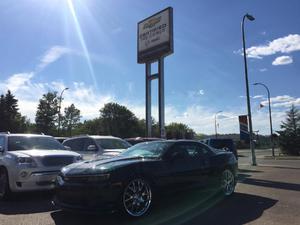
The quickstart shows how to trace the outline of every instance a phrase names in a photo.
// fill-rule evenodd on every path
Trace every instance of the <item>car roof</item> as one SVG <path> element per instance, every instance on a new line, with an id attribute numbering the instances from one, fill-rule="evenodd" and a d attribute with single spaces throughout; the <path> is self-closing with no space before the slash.
<path id="1" fill-rule="evenodd" d="M 169 142 L 173 143 L 188 142 L 199 143 L 203 144 L 201 142 L 197 140 L 185 139 L 170 139 L 166 140 L 164 139 L 160 139 L 162 140 L 158 140 L 150 142 L 148 143 L 163 142 Z"/>
<path id="2" fill-rule="evenodd" d="M 119 139 L 117 140 L 122 139 L 117 137 L 112 136 L 98 135 L 79 135 L 81 136 L 76 136 L 65 139 L 68 140 L 80 138 L 87 138 L 87 137 L 95 139 Z"/>
<path id="3" fill-rule="evenodd" d="M 0 133 L 0 135 L 13 136 L 33 137 L 49 137 L 53 138 L 53 137 L 49 135 L 39 134 L 30 134 L 14 133 Z"/>
<path id="4" fill-rule="evenodd" d="M 134 137 L 130 138 L 125 138 L 125 140 L 164 140 L 162 138 L 152 137 Z"/>

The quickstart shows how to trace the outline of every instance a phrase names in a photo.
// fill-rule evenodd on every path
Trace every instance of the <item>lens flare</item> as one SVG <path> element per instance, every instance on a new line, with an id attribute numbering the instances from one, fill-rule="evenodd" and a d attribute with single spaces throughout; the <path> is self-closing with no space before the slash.
<path id="1" fill-rule="evenodd" d="M 75 10 L 72 0 L 67 0 L 69 10 L 70 10 L 75 26 L 76 31 L 85 57 L 87 62 L 90 73 L 91 76 L 96 89 L 98 89 L 98 87 L 94 71 L 93 64 L 92 66 L 90 55 L 86 46 L 86 42 L 85 42 L 84 38 L 79 21 L 78 20 Z"/>

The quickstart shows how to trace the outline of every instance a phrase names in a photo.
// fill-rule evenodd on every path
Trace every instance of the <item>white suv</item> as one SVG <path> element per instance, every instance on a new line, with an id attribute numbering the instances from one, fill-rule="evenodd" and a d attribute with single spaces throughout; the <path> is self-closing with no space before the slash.
<path id="1" fill-rule="evenodd" d="M 54 188 L 54 181 L 61 168 L 69 164 L 82 160 L 82 158 L 80 154 L 70 151 L 65 150 L 62 144 L 61 144 L 52 137 L 46 135 L 18 134 L 0 133 L 0 199 L 5 198 L 11 192 L 17 192 L 39 190 L 48 190 Z"/>

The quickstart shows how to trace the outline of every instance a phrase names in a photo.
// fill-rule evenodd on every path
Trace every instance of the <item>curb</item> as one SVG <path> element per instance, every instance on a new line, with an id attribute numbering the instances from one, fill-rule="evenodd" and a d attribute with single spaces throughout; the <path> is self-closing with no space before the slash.
<path id="1" fill-rule="evenodd" d="M 270 156 L 264 156 L 264 159 L 275 160 L 300 160 L 300 156 L 274 156 L 276 157 Z"/>

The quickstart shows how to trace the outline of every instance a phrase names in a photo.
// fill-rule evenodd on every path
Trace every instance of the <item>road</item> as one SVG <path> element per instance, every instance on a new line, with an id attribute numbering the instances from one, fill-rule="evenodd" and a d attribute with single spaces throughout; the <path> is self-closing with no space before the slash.
<path id="1" fill-rule="evenodd" d="M 225 199 L 217 193 L 212 190 L 202 190 L 190 191 L 187 193 L 181 193 L 171 196 L 166 196 L 159 200 L 159 204 L 155 204 L 152 209 L 151 213 L 144 218 L 136 220 L 130 219 L 117 214 L 89 215 L 74 213 L 63 212 L 51 205 L 52 193 L 40 193 L 20 194 L 15 196 L 12 200 L 5 202 L 0 202 L 0 225 L 68 225 L 70 224 L 75 225 L 79 224 L 88 225 L 93 224 L 106 225 L 117 224 L 121 225 L 136 224 L 152 225 L 157 224 L 183 224 L 187 225 L 206 224 L 224 224 L 228 225 L 243 224 L 299 224 L 298 220 L 300 213 L 300 160 L 266 160 L 261 157 L 258 157 L 259 166 L 255 167 L 250 166 L 244 158 L 240 162 L 240 169 L 239 182 L 236 189 L 236 193 L 232 197 Z"/>

